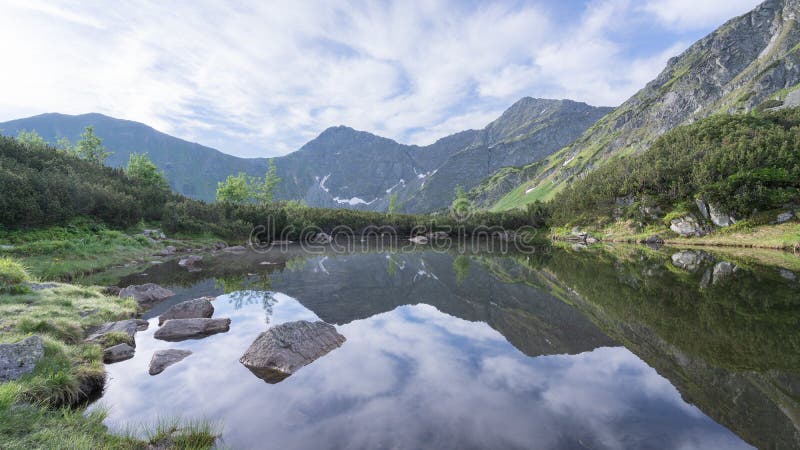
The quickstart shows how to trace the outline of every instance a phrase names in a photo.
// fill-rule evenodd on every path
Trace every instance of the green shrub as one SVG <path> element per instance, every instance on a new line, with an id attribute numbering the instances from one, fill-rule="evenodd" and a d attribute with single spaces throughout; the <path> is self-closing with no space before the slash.
<path id="1" fill-rule="evenodd" d="M 0 257 L 0 291 L 5 291 L 16 288 L 21 284 L 25 282 L 30 281 L 30 277 L 26 269 L 22 265 L 7 257 Z"/>

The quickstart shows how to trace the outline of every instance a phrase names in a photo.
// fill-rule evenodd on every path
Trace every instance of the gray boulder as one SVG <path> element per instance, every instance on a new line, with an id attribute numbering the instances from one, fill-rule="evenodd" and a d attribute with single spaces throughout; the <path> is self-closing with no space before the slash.
<path id="1" fill-rule="evenodd" d="M 786 269 L 779 269 L 779 273 L 781 277 L 787 280 L 792 281 L 796 281 L 797 277 L 793 272 Z"/>
<path id="2" fill-rule="evenodd" d="M 158 255 L 163 256 L 169 256 L 174 255 L 176 251 L 176 247 L 170 245 L 166 247 L 158 253 Z"/>
<path id="3" fill-rule="evenodd" d="M 135 348 L 131 346 L 126 343 L 121 343 L 105 349 L 103 351 L 103 357 L 104 363 L 109 364 L 127 360 L 133 357 L 135 352 Z"/>
<path id="4" fill-rule="evenodd" d="M 180 259 L 178 264 L 182 267 L 191 267 L 197 262 L 203 259 L 202 258 L 201 256 L 193 255 L 189 255 L 188 257 Z"/>
<path id="5" fill-rule="evenodd" d="M 703 199 L 697 198 L 696 200 L 696 204 L 703 218 L 708 219 L 710 219 L 708 206 Z"/>
<path id="6" fill-rule="evenodd" d="M 119 295 L 120 298 L 133 297 L 136 302 L 145 307 L 174 295 L 174 292 L 171 291 L 153 283 L 147 283 L 140 285 L 132 285 L 120 290 Z"/>
<path id="7" fill-rule="evenodd" d="M 185 301 L 177 304 L 169 308 L 166 312 L 159 316 L 159 326 L 163 324 L 166 320 L 177 319 L 202 318 L 210 318 L 213 314 L 214 308 L 210 302 L 214 297 L 202 297 L 196 299 Z"/>
<path id="8" fill-rule="evenodd" d="M 713 279 L 712 283 L 715 284 L 722 282 L 731 275 L 733 274 L 736 269 L 735 265 L 729 262 L 722 261 L 714 265 L 713 270 Z"/>
<path id="9" fill-rule="evenodd" d="M 152 357 L 149 366 L 149 373 L 151 376 L 159 374 L 165 370 L 168 367 L 184 359 L 193 353 L 187 350 L 169 349 L 167 350 L 160 350 L 155 352 Z"/>
<path id="10" fill-rule="evenodd" d="M 245 247 L 241 246 L 229 246 L 231 247 L 226 247 L 222 249 L 222 251 L 232 253 L 241 253 L 246 251 L 247 250 Z"/>
<path id="11" fill-rule="evenodd" d="M 786 211 L 777 215 L 776 222 L 779 223 L 783 223 L 787 222 L 793 218 L 794 214 L 790 211 Z"/>
<path id="12" fill-rule="evenodd" d="M 176 319 L 166 320 L 161 327 L 154 334 L 154 338 L 162 340 L 175 342 L 190 339 L 197 339 L 223 332 L 229 331 L 231 320 L 228 318 L 220 318 L 216 319 L 206 318 L 191 318 L 189 319 Z"/>
<path id="13" fill-rule="evenodd" d="M 711 221 L 716 225 L 720 227 L 727 227 L 737 222 L 730 214 L 724 212 L 720 209 L 711 204 L 708 205 L 709 214 Z"/>
<path id="14" fill-rule="evenodd" d="M 416 236 L 409 239 L 409 241 L 415 244 L 427 244 L 428 242 L 428 238 L 420 235 L 421 236 Z"/>
<path id="15" fill-rule="evenodd" d="M 682 236 L 702 236 L 706 234 L 704 229 L 692 215 L 689 215 L 670 220 L 670 229 L 674 232 Z"/>
<path id="16" fill-rule="evenodd" d="M 248 368 L 253 374 L 269 383 L 277 383 L 291 375 L 301 368 L 342 345 L 346 340 L 332 325 L 319 321 L 311 323 L 306 321 L 296 321 L 282 324 L 271 328 L 259 336 L 242 356 L 239 361 Z"/>
<path id="17" fill-rule="evenodd" d="M 95 343 L 103 343 L 106 335 L 110 333 L 126 333 L 129 337 L 129 344 L 135 348 L 135 342 L 134 337 L 137 331 L 142 331 L 147 329 L 149 324 L 146 320 L 136 319 L 128 319 L 120 321 L 106 323 L 102 325 L 94 331 L 86 338 L 86 342 Z"/>
<path id="18" fill-rule="evenodd" d="M 686 270 L 690 272 L 695 272 L 707 263 L 711 262 L 714 259 L 707 253 L 699 251 L 685 251 L 676 253 L 671 256 L 672 264 L 676 267 Z"/>
<path id="19" fill-rule="evenodd" d="M 41 338 L 34 335 L 13 344 L 0 344 L 0 382 L 15 380 L 23 376 L 32 372 L 44 353 L 44 345 Z"/>

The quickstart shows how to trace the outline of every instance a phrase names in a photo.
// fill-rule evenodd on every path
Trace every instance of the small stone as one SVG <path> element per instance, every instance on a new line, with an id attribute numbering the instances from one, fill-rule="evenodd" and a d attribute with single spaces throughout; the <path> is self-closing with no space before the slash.
<path id="1" fill-rule="evenodd" d="M 168 341 L 180 341 L 190 339 L 197 339 L 223 332 L 229 331 L 231 320 L 227 318 L 214 319 L 208 318 L 192 318 L 190 319 L 174 319 L 166 320 L 161 327 L 155 332 L 154 337 L 161 340 Z"/>
<path id="2" fill-rule="evenodd" d="M 127 360 L 133 357 L 135 352 L 135 348 L 126 343 L 121 343 L 108 348 L 103 350 L 103 357 L 104 363 L 109 364 L 122 361 Z"/>
<path id="3" fill-rule="evenodd" d="M 184 359 L 193 353 L 187 350 L 169 349 L 167 350 L 160 350 L 155 352 L 152 357 L 149 366 L 149 374 L 152 376 L 162 373 L 166 368 Z"/>
<path id="4" fill-rule="evenodd" d="M 210 302 L 213 298 L 209 297 L 202 297 L 196 299 L 185 301 L 177 304 L 168 309 L 166 312 L 159 316 L 159 326 L 163 324 L 166 320 L 177 319 L 200 318 L 210 318 L 213 314 L 214 308 Z"/>

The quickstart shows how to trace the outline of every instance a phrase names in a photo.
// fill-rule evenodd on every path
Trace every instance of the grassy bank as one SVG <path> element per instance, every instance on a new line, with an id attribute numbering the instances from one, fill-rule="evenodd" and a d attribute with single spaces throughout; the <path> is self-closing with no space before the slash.
<path id="1" fill-rule="evenodd" d="M 101 392 L 105 381 L 101 346 L 82 342 L 88 330 L 105 322 L 131 317 L 137 313 L 137 305 L 133 300 L 106 296 L 96 287 L 80 287 L 58 283 L 28 286 L 32 279 L 24 268 L 8 258 L 0 258 L 0 344 L 13 343 L 33 335 L 39 336 L 44 341 L 44 353 L 33 371 L 17 380 L 0 384 L 0 449 L 61 448 L 84 449 L 119 448 L 144 449 L 151 445 L 173 448 L 210 448 L 216 434 L 210 424 L 192 423 L 181 426 L 175 421 L 164 421 L 146 431 L 132 430 L 122 436 L 110 435 L 103 424 L 104 414 L 98 411 L 84 416 L 82 405 Z"/>
<path id="2" fill-rule="evenodd" d="M 0 256 L 10 256 L 23 263 L 35 277 L 46 280 L 68 281 L 113 266 L 126 265 L 135 270 L 149 261 L 163 258 L 152 256 L 171 245 L 179 251 L 188 248 L 206 247 L 219 240 L 210 235 L 186 235 L 170 236 L 165 240 L 154 241 L 141 234 L 145 224 L 123 231 L 109 229 L 103 225 L 83 220 L 64 226 L 51 226 L 42 228 L 21 230 L 0 230 Z"/>
<path id="3" fill-rule="evenodd" d="M 767 249 L 793 251 L 800 248 L 800 222 L 790 222 L 782 224 L 764 224 L 758 225 L 745 221 L 726 228 L 718 228 L 713 232 L 703 237 L 682 237 L 659 225 L 651 225 L 643 227 L 638 227 L 631 221 L 619 221 L 598 230 L 592 233 L 606 241 L 615 242 L 638 242 L 650 236 L 659 236 L 666 244 L 686 246 L 704 246 Z"/>

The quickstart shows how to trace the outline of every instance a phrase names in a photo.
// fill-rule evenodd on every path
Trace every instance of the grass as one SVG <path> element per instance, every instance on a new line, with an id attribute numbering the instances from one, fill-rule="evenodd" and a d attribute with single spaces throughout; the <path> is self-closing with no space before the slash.
<path id="1" fill-rule="evenodd" d="M 204 247 L 217 240 L 210 236 L 182 236 L 178 239 L 170 239 L 154 242 L 139 233 L 145 225 L 126 231 L 110 230 L 99 224 L 83 220 L 64 226 L 54 226 L 30 230 L 0 231 L 0 256 L 5 255 L 14 257 L 24 265 L 32 275 L 44 280 L 70 281 L 112 266 L 136 264 L 140 268 L 148 261 L 154 259 L 152 255 L 169 245 L 173 245 L 178 249 Z"/>
<path id="2" fill-rule="evenodd" d="M 45 353 L 32 372 L 14 381 L 0 383 L 0 449 L 40 449 L 59 448 L 82 449 L 108 449 L 182 448 L 191 449 L 212 447 L 216 434 L 215 427 L 203 422 L 193 422 L 181 425 L 179 420 L 162 421 L 150 431 L 136 434 L 129 433 L 119 436 L 109 434 L 103 422 L 105 416 L 102 411 L 85 414 L 81 405 L 101 390 L 105 380 L 101 346 L 82 342 L 88 329 L 106 322 L 134 316 L 137 311 L 136 302 L 129 298 L 123 299 L 103 295 L 98 287 L 81 287 L 58 283 L 53 288 L 23 291 L 13 290 L 0 293 L 0 343 L 13 343 L 35 334 L 43 339 Z M 10 273 L 18 272 L 18 263 L 10 260 L 3 263 L 0 278 L 11 279 Z M 112 345 L 120 341 L 128 342 L 128 335 L 121 336 L 111 335 L 105 344 Z"/>
<path id="3" fill-rule="evenodd" d="M 19 285 L 30 280 L 30 276 L 23 265 L 7 257 L 0 257 L 0 292 L 8 291 L 16 289 L 19 289 Z"/>

